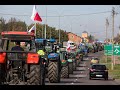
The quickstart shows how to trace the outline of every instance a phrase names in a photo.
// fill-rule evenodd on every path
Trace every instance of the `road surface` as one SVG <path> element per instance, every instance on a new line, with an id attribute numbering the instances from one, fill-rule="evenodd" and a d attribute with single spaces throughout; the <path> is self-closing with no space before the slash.
<path id="1" fill-rule="evenodd" d="M 47 77 L 46 80 L 46 85 L 120 85 L 116 82 L 109 76 L 108 80 L 100 79 L 89 80 L 89 75 L 88 77 L 89 74 L 88 69 L 90 65 L 90 60 L 89 60 L 92 56 L 96 56 L 100 58 L 103 54 L 103 51 L 101 51 L 94 53 L 90 53 L 88 57 L 84 57 L 84 61 L 81 61 L 80 65 L 78 66 L 80 67 L 77 67 L 73 74 L 70 74 L 70 77 L 66 79 L 62 78 L 60 83 L 49 83 Z"/>

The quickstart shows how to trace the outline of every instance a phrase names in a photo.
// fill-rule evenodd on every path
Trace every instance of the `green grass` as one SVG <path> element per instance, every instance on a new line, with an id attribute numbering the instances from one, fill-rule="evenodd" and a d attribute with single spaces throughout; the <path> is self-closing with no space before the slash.
<path id="1" fill-rule="evenodd" d="M 120 57 L 118 57 L 118 60 L 120 60 Z"/>
<path id="2" fill-rule="evenodd" d="M 106 56 L 103 56 L 100 61 L 100 63 L 102 63 L 106 64 L 106 65 L 109 70 L 108 72 L 110 76 L 111 74 L 111 76 L 116 79 L 120 79 L 120 64 L 118 64 L 114 65 L 114 69 L 112 71 L 111 68 L 111 56 L 108 56 L 107 59 L 107 63 L 106 60 Z"/>

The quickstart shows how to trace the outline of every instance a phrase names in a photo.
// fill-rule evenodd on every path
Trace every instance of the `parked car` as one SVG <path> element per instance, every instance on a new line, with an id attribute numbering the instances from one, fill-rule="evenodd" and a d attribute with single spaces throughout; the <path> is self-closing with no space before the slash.
<path id="1" fill-rule="evenodd" d="M 106 65 L 102 64 L 95 64 L 91 65 L 91 67 L 89 69 L 89 79 L 91 80 L 93 78 L 105 78 L 103 79 L 108 80 L 108 67 L 107 69 Z"/>

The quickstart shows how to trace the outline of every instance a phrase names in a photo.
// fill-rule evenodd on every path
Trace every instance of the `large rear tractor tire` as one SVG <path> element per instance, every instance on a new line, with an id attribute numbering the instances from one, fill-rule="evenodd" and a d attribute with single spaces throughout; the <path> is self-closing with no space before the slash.
<path id="1" fill-rule="evenodd" d="M 74 60 L 73 63 L 73 70 L 76 70 L 76 60 Z"/>
<path id="2" fill-rule="evenodd" d="M 69 74 L 73 74 L 73 62 L 69 62 L 68 66 L 69 64 Z"/>
<path id="3" fill-rule="evenodd" d="M 28 80 L 28 84 L 33 85 L 44 85 L 46 83 L 42 81 L 44 80 L 42 79 L 44 79 L 41 72 L 42 70 L 40 65 L 30 65 L 30 72 L 28 76 L 29 82 Z"/>
<path id="4" fill-rule="evenodd" d="M 50 84 L 51 83 L 59 83 L 60 81 L 60 71 L 59 62 L 51 61 L 49 61 L 48 68 L 48 75 L 47 73 Z"/>
<path id="5" fill-rule="evenodd" d="M 76 62 L 76 63 L 78 67 L 80 63 L 80 59 L 77 59 Z"/>
<path id="6" fill-rule="evenodd" d="M 69 69 L 68 64 L 67 66 L 63 66 L 61 70 L 61 78 L 69 78 Z"/>
<path id="7" fill-rule="evenodd" d="M 0 85 L 4 84 L 5 80 L 5 75 L 6 77 L 5 72 L 5 68 L 4 64 L 0 64 Z"/>

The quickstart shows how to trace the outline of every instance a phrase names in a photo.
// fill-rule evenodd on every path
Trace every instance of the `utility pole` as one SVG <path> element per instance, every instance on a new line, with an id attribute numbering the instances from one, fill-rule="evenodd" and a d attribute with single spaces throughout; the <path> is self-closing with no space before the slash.
<path id="1" fill-rule="evenodd" d="M 108 42 L 108 37 L 107 32 L 109 24 L 108 19 L 106 19 L 106 42 Z"/>
<path id="2" fill-rule="evenodd" d="M 72 32 L 72 21 L 71 23 L 71 34 Z"/>
<path id="3" fill-rule="evenodd" d="M 44 36 L 43 31 L 43 26 L 45 25 L 42 25 L 42 38 L 44 38 L 44 37 L 43 34 Z"/>
<path id="4" fill-rule="evenodd" d="M 112 23 L 112 52 L 114 52 L 114 18 L 115 12 L 115 8 L 113 6 L 112 11 L 112 18 L 113 16 Z M 114 55 L 112 55 L 112 58 L 111 69 L 114 70 L 114 63 L 115 65 Z"/>
<path id="5" fill-rule="evenodd" d="M 119 36 L 120 34 L 120 25 L 119 27 Z"/>
<path id="6" fill-rule="evenodd" d="M 60 29 L 60 15 L 59 18 L 59 44 L 60 42 L 60 35 L 61 37 L 60 32 L 61 34 Z"/>
<path id="7" fill-rule="evenodd" d="M 50 39 L 51 37 L 51 31 L 52 27 L 50 27 Z"/>
<path id="8" fill-rule="evenodd" d="M 45 30 L 45 40 L 46 38 L 46 34 L 47 22 L 47 4 L 46 6 L 46 19 Z"/>
<path id="9" fill-rule="evenodd" d="M 107 30 L 109 25 L 108 18 L 106 20 L 106 40 L 107 44 L 108 42 Z M 107 54 L 106 56 L 106 64 L 107 62 Z"/>

